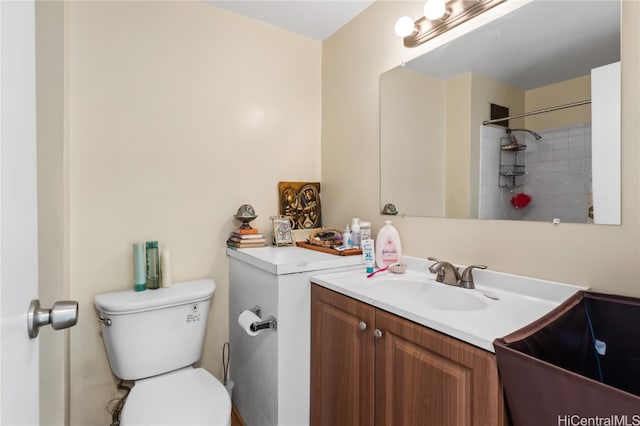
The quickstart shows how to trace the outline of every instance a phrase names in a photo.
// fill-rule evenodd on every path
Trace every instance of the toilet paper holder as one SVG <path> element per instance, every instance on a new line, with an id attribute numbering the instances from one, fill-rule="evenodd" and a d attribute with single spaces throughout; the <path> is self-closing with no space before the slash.
<path id="1" fill-rule="evenodd" d="M 277 330 L 277 319 L 272 315 L 265 320 L 255 322 L 251 324 L 250 329 L 255 332 L 261 330 L 268 329 Z M 262 318 L 262 310 L 259 305 L 255 305 L 254 307 L 248 310 L 254 313 L 257 317 Z"/>

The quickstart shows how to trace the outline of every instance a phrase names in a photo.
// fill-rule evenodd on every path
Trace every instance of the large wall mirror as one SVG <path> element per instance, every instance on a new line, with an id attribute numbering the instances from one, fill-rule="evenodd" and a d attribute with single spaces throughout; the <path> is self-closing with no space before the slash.
<path id="1" fill-rule="evenodd" d="M 401 215 L 428 217 L 477 218 L 620 224 L 620 34 L 621 5 L 619 1 L 535 0 L 436 49 L 382 74 L 380 79 L 381 137 L 381 207 L 391 202 Z M 512 117 L 507 122 L 483 124 L 491 119 L 491 103 L 502 113 Z"/>

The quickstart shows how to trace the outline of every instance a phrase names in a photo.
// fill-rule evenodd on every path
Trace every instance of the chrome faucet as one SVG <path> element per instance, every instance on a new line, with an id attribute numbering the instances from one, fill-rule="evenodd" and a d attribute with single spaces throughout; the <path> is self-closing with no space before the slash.
<path id="1" fill-rule="evenodd" d="M 475 287 L 472 272 L 473 268 L 480 269 L 485 269 L 488 267 L 485 265 L 470 265 L 464 269 L 458 282 L 458 286 L 463 288 L 470 289 L 474 289 Z"/>
<path id="2" fill-rule="evenodd" d="M 429 267 L 429 272 L 436 274 L 436 281 L 442 283 L 469 289 L 474 289 L 475 287 L 472 272 L 473 269 L 485 269 L 488 267 L 484 265 L 471 265 L 465 268 L 461 275 L 457 268 L 450 263 L 445 261 L 441 261 L 437 258 L 429 257 L 427 259 L 436 262 Z"/>
<path id="3" fill-rule="evenodd" d="M 430 266 L 429 269 L 430 272 L 436 274 L 436 281 L 442 283 L 457 286 L 460 279 L 460 275 L 458 269 L 450 263 L 445 261 L 440 261 L 438 258 L 428 257 L 428 261 L 429 260 L 436 262 Z"/>

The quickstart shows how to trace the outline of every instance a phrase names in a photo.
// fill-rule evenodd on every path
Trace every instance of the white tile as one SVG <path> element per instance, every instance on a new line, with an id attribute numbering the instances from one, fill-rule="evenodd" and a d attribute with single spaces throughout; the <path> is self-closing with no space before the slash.
<path id="1" fill-rule="evenodd" d="M 569 150 L 567 149 L 560 149 L 556 150 L 553 150 L 552 155 L 552 157 L 553 161 L 564 160 L 568 160 L 569 158 Z"/>
<path id="2" fill-rule="evenodd" d="M 569 162 L 569 170 L 572 171 L 580 171 L 585 172 L 586 163 L 586 159 L 571 159 L 570 157 Z"/>
<path id="3" fill-rule="evenodd" d="M 585 133 L 585 126 L 583 125 L 576 125 L 578 126 L 573 126 L 568 129 L 569 135 L 570 137 L 580 135 L 584 135 Z"/>
<path id="4" fill-rule="evenodd" d="M 532 144 L 531 149 L 533 149 L 539 151 L 548 150 L 553 149 L 553 140 L 550 136 L 549 138 L 544 138 Z"/>
<path id="5" fill-rule="evenodd" d="M 536 199 L 535 197 L 536 205 L 543 206 L 551 206 L 555 203 L 555 199 L 554 195 L 550 194 L 537 194 Z"/>
<path id="6" fill-rule="evenodd" d="M 568 148 L 568 143 L 569 139 L 566 137 L 561 137 L 557 138 L 554 138 L 552 144 L 552 149 L 557 150 L 564 149 Z"/>
<path id="7" fill-rule="evenodd" d="M 576 147 L 568 149 L 568 158 L 575 159 L 583 159 L 588 157 L 584 146 L 579 146 L 581 147 Z"/>
<path id="8" fill-rule="evenodd" d="M 553 194 L 553 190 L 554 186 L 550 183 L 545 183 L 547 184 L 539 184 L 535 186 L 535 191 L 540 195 L 549 195 Z"/>
<path id="9" fill-rule="evenodd" d="M 585 140 L 586 140 L 584 135 L 578 135 L 580 136 L 575 136 L 569 137 L 568 141 L 569 149 L 572 149 L 578 147 L 584 147 L 585 145 Z"/>
<path id="10" fill-rule="evenodd" d="M 552 172 L 548 172 L 538 175 L 537 176 L 537 180 L 534 182 L 539 185 L 552 184 L 554 183 L 554 175 Z"/>
<path id="11" fill-rule="evenodd" d="M 584 171 L 580 170 L 570 170 L 569 172 L 568 179 L 568 183 L 585 183 L 587 179 L 586 180 L 586 175 Z"/>
<path id="12" fill-rule="evenodd" d="M 554 153 L 550 150 L 545 150 L 547 151 L 542 151 L 538 153 L 537 154 L 537 161 L 545 161 L 549 162 L 553 160 L 553 156 L 552 153 Z"/>
<path id="13" fill-rule="evenodd" d="M 569 132 L 567 128 L 558 128 L 560 129 L 556 129 L 552 132 L 553 134 L 553 138 L 555 139 L 563 137 L 565 137 L 565 138 L 569 136 Z"/>
<path id="14" fill-rule="evenodd" d="M 553 194 L 566 194 L 568 190 L 567 188 L 568 182 L 568 172 L 559 172 L 553 174 L 553 181 L 554 187 Z"/>
<path id="15" fill-rule="evenodd" d="M 559 194 L 553 197 L 553 204 L 557 206 L 567 206 L 571 203 L 569 202 L 570 198 L 568 194 Z"/>
<path id="16" fill-rule="evenodd" d="M 558 160 L 560 161 L 555 161 L 551 164 L 553 164 L 552 168 L 554 172 L 567 171 L 569 170 L 569 160 Z"/>
<path id="17" fill-rule="evenodd" d="M 570 194 L 575 194 L 584 193 L 584 184 L 582 183 L 567 183 L 565 186 L 566 192 L 563 193 Z"/>
<path id="18" fill-rule="evenodd" d="M 588 199 L 587 195 L 583 193 L 584 194 L 573 194 L 568 196 L 568 203 L 571 205 L 583 207 L 586 209 Z"/>

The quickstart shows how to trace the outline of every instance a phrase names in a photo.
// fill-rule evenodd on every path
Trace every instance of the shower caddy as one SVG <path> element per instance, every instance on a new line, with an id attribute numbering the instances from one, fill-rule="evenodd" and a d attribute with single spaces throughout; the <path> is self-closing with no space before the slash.
<path id="1" fill-rule="evenodd" d="M 518 143 L 509 133 L 508 136 L 500 138 L 499 185 L 500 188 L 507 188 L 511 189 L 524 186 L 526 169 L 524 152 L 528 146 Z"/>

